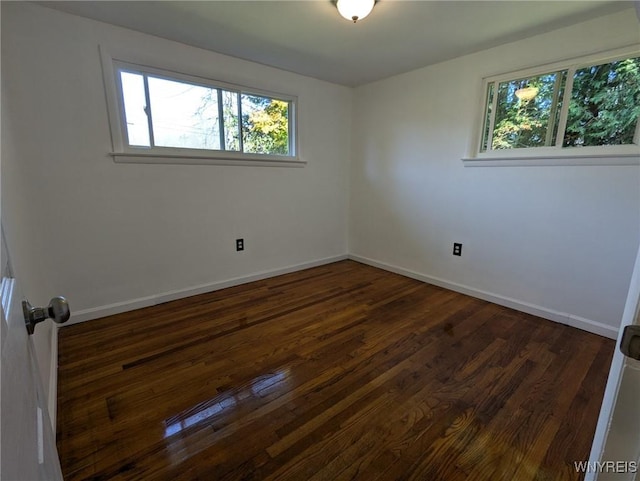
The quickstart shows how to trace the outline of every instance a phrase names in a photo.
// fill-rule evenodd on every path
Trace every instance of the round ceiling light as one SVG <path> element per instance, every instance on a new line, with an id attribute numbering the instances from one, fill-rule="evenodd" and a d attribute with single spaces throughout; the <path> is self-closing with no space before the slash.
<path id="1" fill-rule="evenodd" d="M 339 12 L 345 19 L 353 21 L 355 23 L 369 15 L 373 8 L 376 0 L 337 0 L 336 5 Z"/>
<path id="2" fill-rule="evenodd" d="M 532 99 L 537 96 L 539 90 L 538 87 L 528 86 L 523 88 L 517 89 L 514 93 L 517 98 L 523 101 L 528 101 Z"/>

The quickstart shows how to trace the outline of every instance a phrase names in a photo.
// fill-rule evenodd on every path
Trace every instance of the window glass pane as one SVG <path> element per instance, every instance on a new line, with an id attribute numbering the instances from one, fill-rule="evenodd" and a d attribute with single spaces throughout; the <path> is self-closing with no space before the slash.
<path id="1" fill-rule="evenodd" d="M 230 91 L 222 91 L 223 114 L 224 124 L 224 130 L 225 150 L 232 151 L 239 151 L 239 139 L 240 135 L 238 119 L 238 93 Z"/>
<path id="2" fill-rule="evenodd" d="M 203 151 L 225 151 L 238 153 L 294 156 L 290 149 L 295 132 L 290 131 L 290 117 L 293 113 L 294 100 L 278 100 L 269 94 L 243 94 L 240 88 L 233 85 L 219 86 L 215 81 L 159 70 L 114 62 L 116 68 L 122 115 L 116 127 L 123 130 L 127 147 L 145 147 L 153 155 L 167 155 L 167 148 L 189 149 Z M 206 158 L 207 152 L 193 152 L 191 155 Z M 217 159 L 225 154 L 211 155 Z M 243 155 L 232 155 L 231 160 Z"/>
<path id="3" fill-rule="evenodd" d="M 289 155 L 289 133 L 288 129 L 289 107 L 289 102 L 255 95 L 242 94 L 242 114 L 243 148 L 244 153 L 255 153 L 285 155 Z"/>
<path id="4" fill-rule="evenodd" d="M 149 147 L 150 143 L 148 125 L 148 119 L 145 110 L 146 105 L 143 75 L 121 71 L 120 75 L 124 105 L 128 145 Z"/>
<path id="5" fill-rule="evenodd" d="M 149 76 L 148 80 L 154 141 L 155 146 L 220 150 L 220 136 L 218 116 L 218 102 L 217 89 L 176 81 L 168 80 Z"/>
<path id="6" fill-rule="evenodd" d="M 481 148 L 481 153 L 487 150 L 489 136 L 490 130 L 490 123 L 494 93 L 495 82 L 493 82 L 488 85 L 486 101 L 486 113 L 484 121 L 483 130 L 483 138 Z"/>
<path id="7" fill-rule="evenodd" d="M 640 115 L 640 58 L 632 58 L 583 68 L 575 72 L 567 122 L 563 145 L 566 147 L 632 144 L 637 122 Z"/>
<path id="8" fill-rule="evenodd" d="M 548 129 L 554 130 L 555 119 L 550 122 L 554 101 L 557 97 L 559 89 L 557 82 L 561 82 L 561 71 L 548 74 L 499 83 L 497 91 L 497 101 L 492 142 L 492 149 L 501 149 L 522 148 L 544 146 L 549 141 L 554 143 L 553 132 L 548 136 Z"/>

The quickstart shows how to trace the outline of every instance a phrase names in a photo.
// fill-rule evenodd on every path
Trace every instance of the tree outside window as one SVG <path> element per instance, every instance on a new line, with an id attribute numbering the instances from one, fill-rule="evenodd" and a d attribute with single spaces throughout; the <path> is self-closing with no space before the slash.
<path id="1" fill-rule="evenodd" d="M 623 145 L 633 144 L 640 115 L 640 58 L 627 58 L 612 62 L 574 69 L 566 69 L 535 76 L 503 81 L 495 81 L 488 84 L 481 151 L 543 147 L 569 147 Z"/>

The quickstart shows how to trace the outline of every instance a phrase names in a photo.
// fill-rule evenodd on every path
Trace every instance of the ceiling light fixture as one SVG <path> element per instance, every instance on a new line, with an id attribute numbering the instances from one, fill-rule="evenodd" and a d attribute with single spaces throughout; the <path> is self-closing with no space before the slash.
<path id="1" fill-rule="evenodd" d="M 369 15 L 373 8 L 376 0 L 337 0 L 336 5 L 339 12 L 345 19 L 353 21 L 355 23 Z"/>

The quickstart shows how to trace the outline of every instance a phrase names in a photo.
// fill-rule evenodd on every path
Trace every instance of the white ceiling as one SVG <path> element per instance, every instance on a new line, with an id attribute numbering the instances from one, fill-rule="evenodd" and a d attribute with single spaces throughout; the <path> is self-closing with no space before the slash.
<path id="1" fill-rule="evenodd" d="M 501 44 L 541 33 L 628 8 L 631 15 L 635 15 L 632 2 L 592 0 L 548 1 L 455 1 L 451 0 L 423 1 L 379 0 L 370 16 L 354 25 L 340 17 L 332 0 L 280 1 L 236 1 L 90 1 L 38 2 L 45 6 L 218 52 L 348 86 L 356 86 Z"/>

